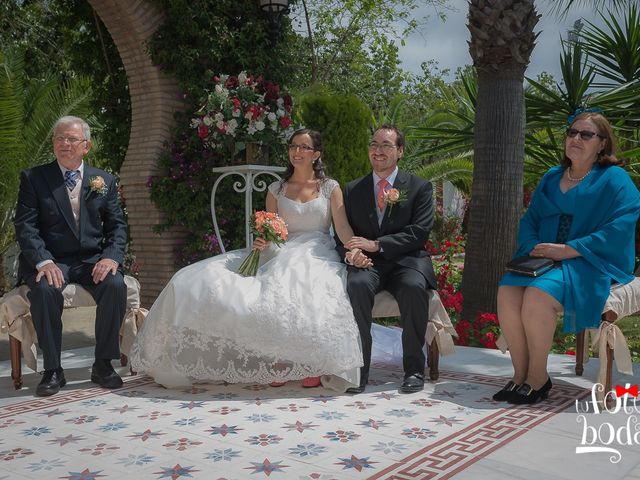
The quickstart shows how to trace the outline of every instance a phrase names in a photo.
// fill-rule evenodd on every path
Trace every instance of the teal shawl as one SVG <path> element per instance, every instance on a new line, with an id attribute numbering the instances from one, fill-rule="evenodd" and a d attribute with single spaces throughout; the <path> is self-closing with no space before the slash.
<path id="1" fill-rule="evenodd" d="M 576 205 L 567 244 L 579 252 L 582 256 L 560 262 L 565 280 L 564 295 L 564 332 L 576 332 L 586 328 L 597 328 L 612 282 L 624 284 L 632 281 L 635 256 L 635 228 L 640 210 L 640 194 L 628 175 L 622 168 L 616 166 L 604 167 L 596 164 L 592 171 L 576 188 Z M 532 198 L 529 208 L 520 223 L 517 256 L 528 255 L 536 244 L 543 242 L 555 243 L 561 212 L 547 194 L 548 184 L 558 185 L 558 177 L 563 174 L 565 168 L 557 166 L 550 169 L 542 178 Z"/>

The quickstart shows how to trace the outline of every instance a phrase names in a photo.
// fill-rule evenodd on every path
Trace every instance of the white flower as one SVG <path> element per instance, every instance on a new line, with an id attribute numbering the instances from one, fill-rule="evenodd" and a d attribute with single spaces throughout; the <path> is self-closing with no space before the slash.
<path id="1" fill-rule="evenodd" d="M 191 128 L 198 128 L 200 126 L 200 122 L 197 118 L 193 118 L 190 123 Z"/>
<path id="2" fill-rule="evenodd" d="M 221 113 L 216 113 L 214 117 L 215 122 L 218 123 L 224 121 L 224 115 Z"/>
<path id="3" fill-rule="evenodd" d="M 247 133 L 250 135 L 252 135 L 256 133 L 256 131 L 257 131 L 254 123 L 251 123 L 247 128 Z"/>
<path id="4" fill-rule="evenodd" d="M 206 115 L 205 115 L 202 120 L 204 124 L 208 127 L 214 124 L 213 120 L 210 116 Z"/>
<path id="5" fill-rule="evenodd" d="M 223 94 L 224 88 L 221 84 L 217 84 L 215 87 L 215 93 L 219 95 Z"/>
<path id="6" fill-rule="evenodd" d="M 277 121 L 277 117 L 275 113 L 271 112 L 269 112 L 267 116 L 268 119 L 272 122 L 273 122 Z"/>
<path id="7" fill-rule="evenodd" d="M 281 108 L 284 107 L 284 99 L 281 97 L 279 97 L 276 101 L 277 106 Z"/>
<path id="8" fill-rule="evenodd" d="M 239 84 L 246 84 L 248 79 L 246 72 L 242 71 L 238 76 L 238 80 Z"/>
<path id="9" fill-rule="evenodd" d="M 279 108 L 276 113 L 278 117 L 282 117 L 286 115 L 286 111 L 284 109 L 280 108 Z"/>
<path id="10" fill-rule="evenodd" d="M 261 131 L 264 130 L 265 126 L 265 123 L 261 120 L 259 120 L 255 122 L 255 127 L 257 131 Z"/>
<path id="11" fill-rule="evenodd" d="M 239 109 L 234 109 L 232 112 L 232 116 L 237 118 L 241 116 L 241 110 Z"/>

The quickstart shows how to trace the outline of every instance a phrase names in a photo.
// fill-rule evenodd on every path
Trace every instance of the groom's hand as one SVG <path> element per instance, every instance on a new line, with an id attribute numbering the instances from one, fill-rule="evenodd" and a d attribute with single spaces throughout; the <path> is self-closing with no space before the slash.
<path id="1" fill-rule="evenodd" d="M 345 262 L 357 268 L 370 268 L 373 264 L 372 260 L 368 257 L 359 249 L 355 248 L 356 249 L 352 249 L 346 253 L 345 258 Z"/>
<path id="2" fill-rule="evenodd" d="M 379 245 L 377 241 L 367 239 L 363 237 L 353 236 L 345 245 L 349 250 L 358 249 L 368 252 L 376 252 L 380 250 Z"/>

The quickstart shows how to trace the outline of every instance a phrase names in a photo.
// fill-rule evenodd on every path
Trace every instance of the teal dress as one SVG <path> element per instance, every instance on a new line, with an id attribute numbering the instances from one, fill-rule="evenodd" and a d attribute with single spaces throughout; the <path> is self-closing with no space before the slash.
<path id="1" fill-rule="evenodd" d="M 558 187 L 564 170 L 563 166 L 553 167 L 543 176 L 521 221 L 518 237 L 518 248 L 514 257 L 528 255 L 537 243 L 563 243 L 577 251 L 580 256 L 559 262 L 560 266 L 546 273 L 541 278 L 530 278 L 507 274 L 501 279 L 500 285 L 534 286 L 550 294 L 563 305 L 564 332 L 576 332 L 586 328 L 597 328 L 612 282 L 624 284 L 633 280 L 635 249 L 634 233 L 640 209 L 640 193 L 624 170 L 617 166 L 602 166 L 595 163 L 590 174 L 577 186 L 563 194 Z"/>
<path id="2" fill-rule="evenodd" d="M 566 243 L 569 233 L 576 206 L 576 192 L 581 185 L 572 188 L 565 193 L 560 190 L 560 182 L 561 176 L 552 177 L 544 187 L 546 195 L 557 207 L 560 214 L 558 220 L 556 236 L 556 243 Z M 558 266 L 549 270 L 539 277 L 529 277 L 508 272 L 503 276 L 499 283 L 500 286 L 504 285 L 528 287 L 535 287 L 547 293 L 556 299 L 559 303 L 563 304 L 564 300 L 565 278 L 564 279 L 563 269 Z"/>

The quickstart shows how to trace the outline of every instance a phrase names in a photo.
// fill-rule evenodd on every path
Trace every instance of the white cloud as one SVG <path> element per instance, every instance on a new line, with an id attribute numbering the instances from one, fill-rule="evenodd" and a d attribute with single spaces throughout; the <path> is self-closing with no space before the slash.
<path id="1" fill-rule="evenodd" d="M 400 58 L 404 69 L 416 74 L 421 73 L 420 63 L 430 60 L 436 60 L 441 69 L 450 69 L 451 79 L 457 67 L 472 63 L 467 44 L 470 34 L 466 26 L 468 9 L 466 0 L 451 0 L 451 5 L 458 11 L 448 12 L 446 22 L 440 21 L 431 10 L 422 10 L 415 16 L 432 15 L 429 21 L 422 29 L 422 33 L 415 33 L 406 40 L 406 46 L 400 46 Z M 542 16 L 535 29 L 536 33 L 540 31 L 526 76 L 533 77 L 544 71 L 552 74 L 556 80 L 560 80 L 560 64 L 559 59 L 561 51 L 560 35 L 566 38 L 567 31 L 579 17 L 584 21 L 590 21 L 600 26 L 602 22 L 592 9 L 575 7 L 563 20 L 549 13 L 549 3 L 536 2 L 538 11 Z"/>

